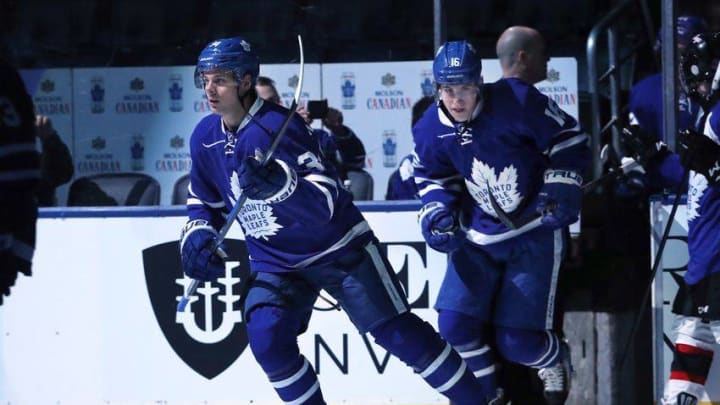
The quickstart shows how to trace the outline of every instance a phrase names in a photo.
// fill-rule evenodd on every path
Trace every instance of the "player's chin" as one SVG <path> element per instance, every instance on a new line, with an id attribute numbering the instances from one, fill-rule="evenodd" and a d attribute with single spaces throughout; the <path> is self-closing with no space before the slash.
<path id="1" fill-rule="evenodd" d="M 458 122 L 463 122 L 467 121 L 469 117 L 469 113 L 465 111 L 460 112 L 452 111 L 451 114 L 452 115 L 454 120 Z"/>

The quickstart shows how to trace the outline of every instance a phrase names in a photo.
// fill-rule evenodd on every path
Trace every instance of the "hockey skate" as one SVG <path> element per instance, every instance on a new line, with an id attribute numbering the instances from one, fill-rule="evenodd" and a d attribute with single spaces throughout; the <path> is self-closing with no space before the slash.
<path id="1" fill-rule="evenodd" d="M 571 379 L 573 372 L 568 344 L 563 341 L 561 351 L 561 360 L 555 365 L 551 367 L 540 369 L 538 374 L 543 383 L 544 389 L 544 397 L 548 405 L 564 405 L 570 391 Z"/>

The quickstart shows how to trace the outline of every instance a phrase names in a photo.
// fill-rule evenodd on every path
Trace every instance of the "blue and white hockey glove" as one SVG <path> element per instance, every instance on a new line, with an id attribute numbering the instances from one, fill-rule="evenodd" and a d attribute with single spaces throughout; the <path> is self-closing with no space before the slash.
<path id="1" fill-rule="evenodd" d="M 705 176 L 711 185 L 720 185 L 720 146 L 707 136 L 691 131 L 681 131 L 679 139 L 680 143 L 679 153 L 681 164 L 687 168 Z"/>
<path id="2" fill-rule="evenodd" d="M 621 143 L 626 152 L 641 165 L 644 167 L 650 163 L 664 159 L 670 152 L 666 144 L 648 132 L 638 125 L 631 125 L 621 131 Z"/>
<path id="3" fill-rule="evenodd" d="M 574 171 L 566 170 L 548 169 L 544 175 L 544 183 L 538 196 L 538 200 L 537 211 L 542 214 L 542 223 L 556 229 L 569 225 L 578 220 L 582 198 L 582 177 Z"/>
<path id="4" fill-rule="evenodd" d="M 218 236 L 217 231 L 204 220 L 199 219 L 190 221 L 182 228 L 180 239 L 180 248 L 182 261 L 183 271 L 188 277 L 202 281 L 212 281 L 220 277 L 225 275 L 225 266 L 224 259 L 227 257 L 223 243 L 217 251 L 212 251 Z"/>
<path id="5" fill-rule="evenodd" d="M 261 165 L 261 159 L 257 157 L 249 157 L 243 162 L 239 172 L 239 182 L 243 192 L 249 199 L 265 201 L 269 203 L 275 203 L 280 202 L 288 198 L 295 191 L 298 182 L 296 172 L 285 163 L 279 160 L 272 159 L 264 166 Z"/>
<path id="6" fill-rule="evenodd" d="M 459 248 L 462 244 L 465 238 L 465 234 L 460 227 L 456 217 L 443 203 L 437 202 L 431 202 L 422 207 L 419 213 L 419 219 L 423 236 L 430 247 L 440 252 L 449 253 Z"/>

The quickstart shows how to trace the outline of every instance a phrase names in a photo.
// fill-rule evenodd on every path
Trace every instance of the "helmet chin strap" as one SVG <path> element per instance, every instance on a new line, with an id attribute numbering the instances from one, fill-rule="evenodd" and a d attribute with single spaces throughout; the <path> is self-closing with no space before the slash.
<path id="1" fill-rule="evenodd" d="M 483 99 L 478 96 L 477 103 L 473 111 L 467 120 L 461 122 L 456 120 L 455 119 L 445 105 L 441 98 L 438 105 L 442 112 L 446 115 L 453 125 L 455 129 L 457 135 L 461 136 L 467 133 L 467 130 L 471 121 L 478 115 L 479 111 L 482 107 Z"/>

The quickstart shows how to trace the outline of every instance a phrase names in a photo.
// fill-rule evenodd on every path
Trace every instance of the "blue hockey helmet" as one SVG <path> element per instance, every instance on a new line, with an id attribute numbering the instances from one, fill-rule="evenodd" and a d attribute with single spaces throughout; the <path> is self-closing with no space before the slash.
<path id="1" fill-rule="evenodd" d="M 705 33 L 694 36 L 683 52 L 680 61 L 680 74 L 682 86 L 687 95 L 697 100 L 706 107 L 711 107 L 720 97 L 720 32 L 714 33 Z"/>
<path id="2" fill-rule="evenodd" d="M 676 20 L 676 37 L 677 45 L 683 48 L 689 44 L 692 38 L 696 35 L 707 31 L 708 27 L 706 21 L 701 17 L 689 15 L 678 16 Z M 656 52 L 660 50 L 662 43 L 662 30 L 659 30 L 657 36 L 655 47 Z"/>
<path id="3" fill-rule="evenodd" d="M 678 43 L 686 46 L 690 43 L 692 38 L 696 35 L 707 31 L 708 27 L 706 22 L 703 18 L 695 16 L 679 16 L 676 23 L 677 39 Z"/>
<path id="4" fill-rule="evenodd" d="M 194 76 L 195 84 L 199 89 L 204 87 L 202 76 L 204 72 L 217 69 L 225 69 L 231 71 L 235 77 L 239 81 L 248 73 L 251 77 L 251 84 L 254 86 L 259 73 L 259 58 L 252 50 L 250 45 L 243 37 L 231 37 L 233 38 L 218 39 L 208 44 L 199 54 Z"/>
<path id="5" fill-rule="evenodd" d="M 482 85 L 481 66 L 481 60 L 478 56 L 476 51 L 470 43 L 464 40 L 462 41 L 454 41 L 448 42 L 441 46 L 437 52 L 433 64 L 433 73 L 436 84 L 441 85 L 474 84 L 480 86 Z"/>

